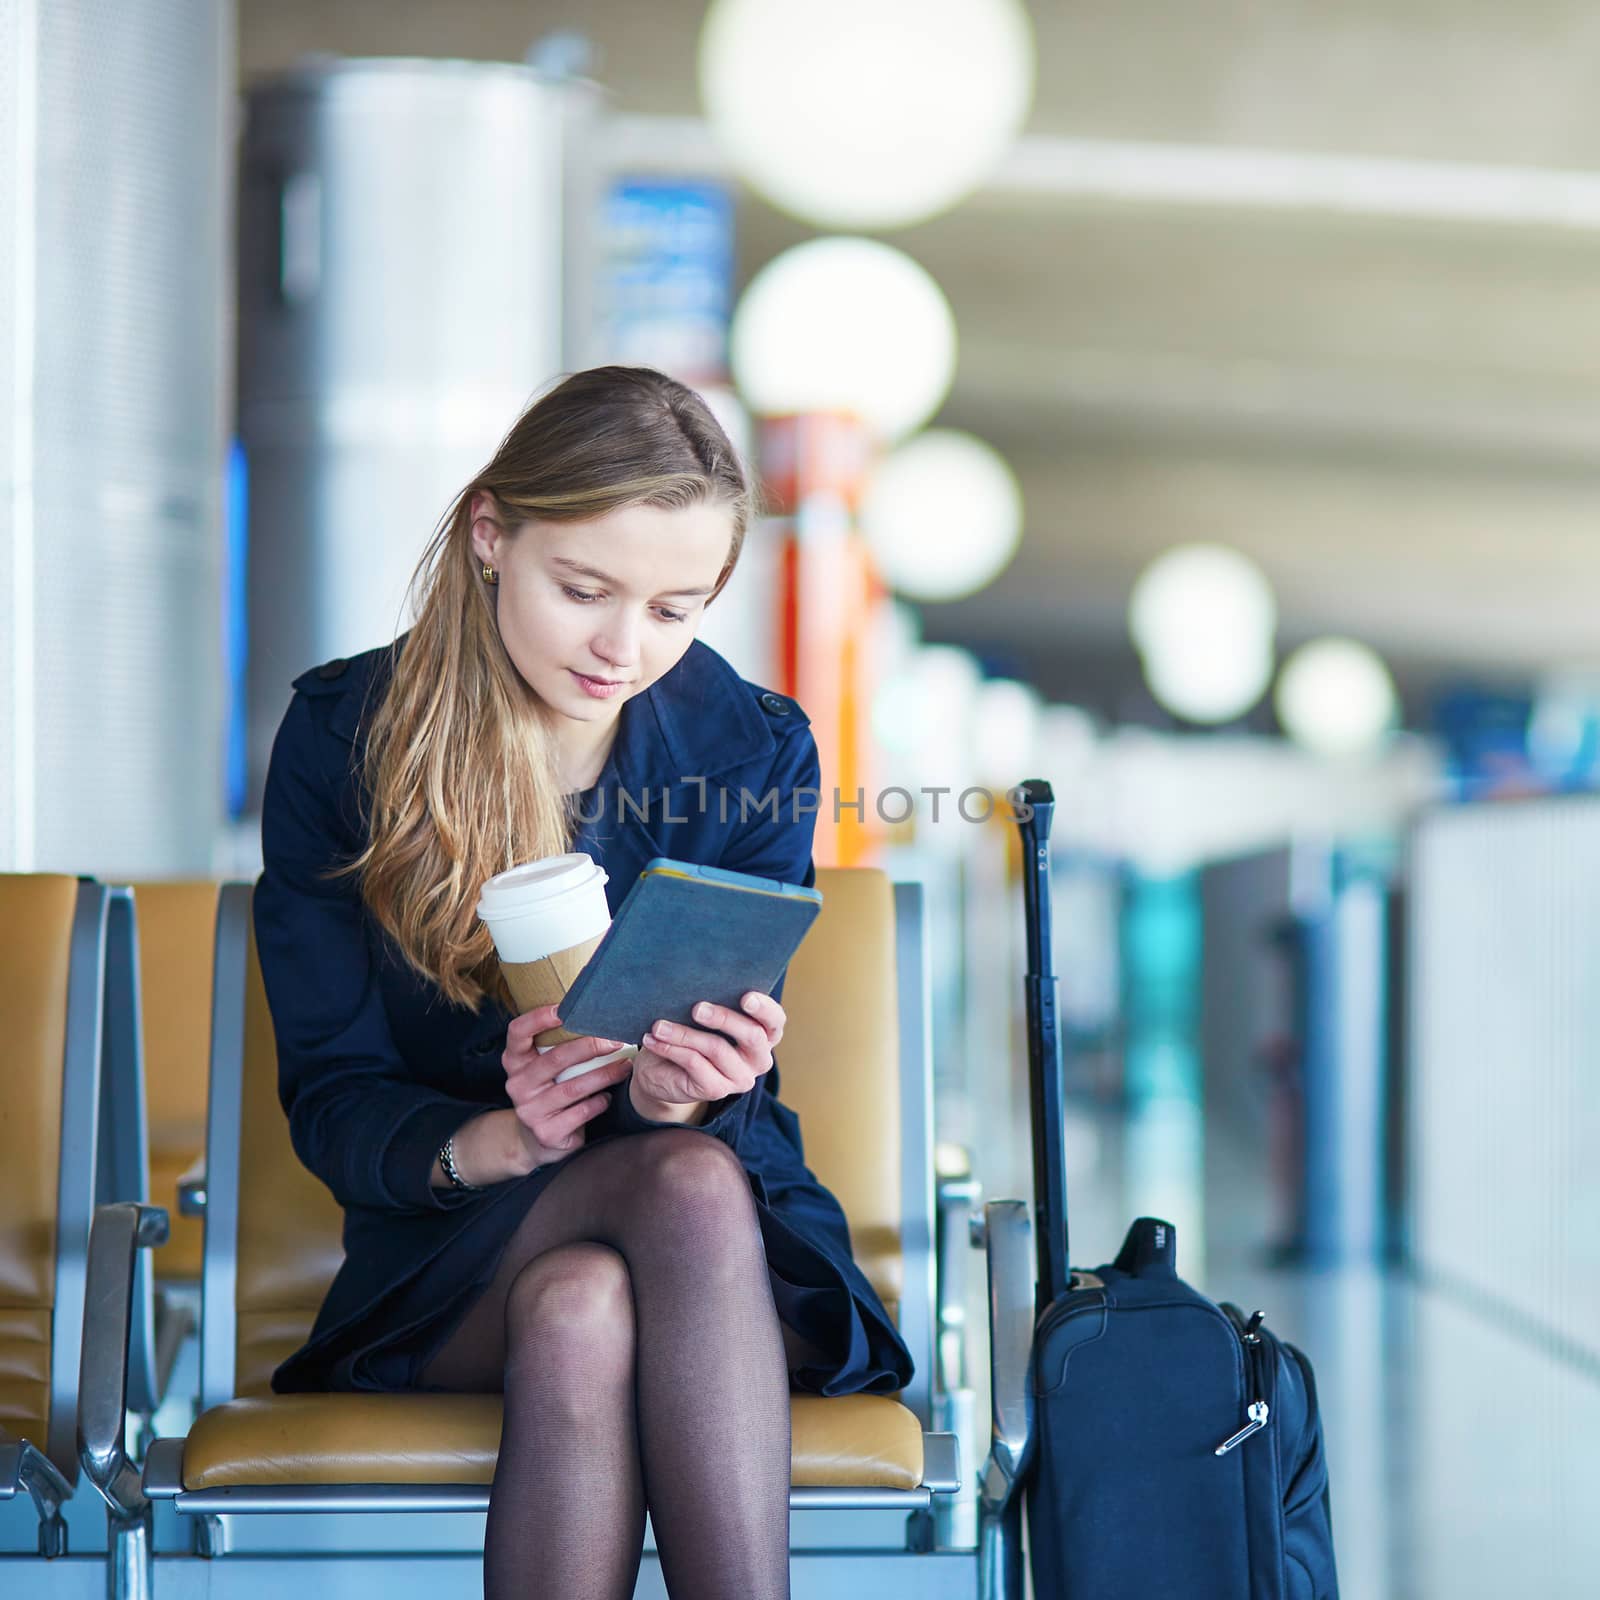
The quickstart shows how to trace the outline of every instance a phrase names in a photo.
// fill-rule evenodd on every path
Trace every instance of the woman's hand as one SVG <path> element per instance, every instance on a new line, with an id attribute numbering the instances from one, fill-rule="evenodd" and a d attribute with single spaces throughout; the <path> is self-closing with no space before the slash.
<path id="1" fill-rule="evenodd" d="M 660 1020 L 642 1042 L 643 1047 L 632 1064 L 633 1078 L 629 1093 L 640 1114 L 655 1120 L 681 1120 L 670 1108 L 695 1107 L 749 1090 L 773 1066 L 773 1050 L 783 1035 L 787 1013 L 772 996 L 754 991 L 743 996 L 739 1011 L 704 1001 L 694 1007 L 693 1016 L 704 1028 L 686 1027 Z"/>
<path id="2" fill-rule="evenodd" d="M 534 1044 L 535 1036 L 560 1025 L 555 1004 L 518 1015 L 509 1023 L 502 1061 L 507 1077 L 507 1091 L 530 1147 L 530 1165 L 541 1165 L 577 1150 L 584 1142 L 584 1125 L 603 1111 L 610 1097 L 604 1092 L 627 1077 L 634 1063 L 625 1058 L 558 1083 L 554 1080 L 564 1070 L 620 1048 L 619 1042 L 587 1036 L 565 1041 L 542 1053 Z"/>

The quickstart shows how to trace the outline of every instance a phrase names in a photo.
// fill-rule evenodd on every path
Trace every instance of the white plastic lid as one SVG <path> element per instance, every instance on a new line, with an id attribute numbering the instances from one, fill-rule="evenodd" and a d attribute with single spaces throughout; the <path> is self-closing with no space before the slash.
<path id="1" fill-rule="evenodd" d="M 480 893 L 479 914 L 502 912 L 514 906 L 519 910 L 545 904 L 597 882 L 604 886 L 609 876 L 586 852 L 568 852 L 519 866 L 494 876 L 483 885 Z"/>

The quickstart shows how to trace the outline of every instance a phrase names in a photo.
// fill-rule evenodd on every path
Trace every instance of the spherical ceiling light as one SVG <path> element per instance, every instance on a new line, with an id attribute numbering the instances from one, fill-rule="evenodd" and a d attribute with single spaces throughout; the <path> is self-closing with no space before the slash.
<path id="1" fill-rule="evenodd" d="M 1183 649 L 1188 642 L 1230 635 L 1256 642 L 1270 641 L 1276 626 L 1276 607 L 1271 588 L 1258 567 L 1241 553 L 1221 544 L 1191 543 L 1172 548 L 1150 564 L 1136 582 L 1129 605 L 1129 627 L 1136 646 L 1147 655 Z"/>
<path id="2" fill-rule="evenodd" d="M 982 440 L 954 430 L 929 430 L 898 448 L 878 466 L 867 488 L 861 511 L 862 528 L 885 581 L 902 594 L 924 601 L 948 601 L 976 592 L 992 580 L 1009 563 L 1021 539 L 1023 510 L 1021 494 L 1014 475 L 1002 457 Z"/>
<path id="3" fill-rule="evenodd" d="M 1013 679 L 988 679 L 980 686 L 976 704 L 975 755 L 979 779 L 1001 792 L 1033 775 L 1042 703 L 1038 693 L 1030 686 Z"/>
<path id="4" fill-rule="evenodd" d="M 874 735 L 885 748 L 897 753 L 909 753 L 940 745 L 954 731 L 960 737 L 984 680 L 977 660 L 960 647 L 917 644 L 904 659 L 898 669 L 883 680 L 875 692 L 871 714 Z"/>
<path id="5" fill-rule="evenodd" d="M 701 102 L 730 159 L 746 179 L 778 207 L 829 228 L 885 228 L 919 221 L 950 207 L 982 181 L 1018 134 L 1034 92 L 1033 30 L 1019 0 L 745 0 L 713 0 L 705 16 L 698 47 Z"/>
<path id="6" fill-rule="evenodd" d="M 1259 700 L 1272 679 L 1276 605 L 1267 579 L 1251 561 L 1226 546 L 1195 542 L 1172 549 L 1150 564 L 1135 585 L 1129 608 L 1129 630 L 1140 653 L 1151 692 L 1167 709 L 1192 721 L 1217 724 L 1239 716 Z"/>
<path id="7" fill-rule="evenodd" d="M 1274 663 L 1271 647 L 1218 638 L 1204 648 L 1170 650 L 1142 656 L 1146 682 L 1154 698 L 1169 711 L 1192 722 L 1211 724 L 1228 722 L 1242 715 L 1260 700 L 1271 682 Z"/>
<path id="8" fill-rule="evenodd" d="M 1280 720 L 1295 741 L 1317 754 L 1342 758 L 1367 753 L 1379 747 L 1398 721 L 1398 700 L 1391 675 L 1381 658 L 1367 646 L 1348 638 L 1323 638 L 1301 647 L 1289 658 L 1280 675 L 1275 700 Z"/>
<path id="9" fill-rule="evenodd" d="M 912 672 L 900 672 L 890 676 L 877 686 L 872 700 L 871 723 L 875 740 L 886 749 L 897 754 L 911 753 L 919 749 L 926 736 L 926 728 L 935 719 L 936 709 L 925 684 Z"/>
<path id="10" fill-rule="evenodd" d="M 706 384 L 693 386 L 742 459 L 749 460 L 753 456 L 755 444 L 751 417 L 743 402 L 733 388 L 725 384 Z"/>
<path id="11" fill-rule="evenodd" d="M 745 402 L 758 414 L 772 416 L 809 412 L 848 412 L 863 418 L 887 442 L 918 428 L 941 406 L 955 373 L 956 325 L 947 300 L 930 275 L 911 258 L 889 246 L 863 239 L 825 237 L 796 246 L 770 261 L 748 284 L 735 313 L 730 336 L 730 363 Z"/>
<path id="12" fill-rule="evenodd" d="M 919 685 L 927 715 L 919 729 L 926 740 L 938 740 L 942 734 L 966 738 L 983 677 L 981 668 L 970 652 L 953 645 L 921 645 L 915 653 L 908 669 Z"/>
<path id="13" fill-rule="evenodd" d="M 1098 741 L 1094 720 L 1087 710 L 1075 705 L 1052 702 L 1040 714 L 1038 737 L 1038 765 L 1045 771 L 1075 771 L 1092 757 Z"/>

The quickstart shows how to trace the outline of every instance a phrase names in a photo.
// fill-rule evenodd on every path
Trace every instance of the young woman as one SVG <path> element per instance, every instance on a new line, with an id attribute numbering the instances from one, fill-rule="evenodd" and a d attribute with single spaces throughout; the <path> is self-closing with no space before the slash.
<path id="1" fill-rule="evenodd" d="M 652 370 L 605 368 L 573 375 L 530 408 L 442 523 L 419 568 L 416 625 L 394 645 L 302 675 L 275 742 L 263 807 L 264 870 L 253 901 L 258 948 L 278 1044 L 281 1094 L 297 1153 L 345 1208 L 345 1256 L 308 1342 L 276 1371 L 275 1388 L 504 1392 L 504 1430 L 487 1523 L 487 1595 L 631 1596 L 649 1507 L 670 1592 L 697 1600 L 788 1595 L 789 1392 L 894 1391 L 909 1382 L 912 1360 L 878 1297 L 854 1264 L 843 1212 L 805 1167 L 798 1119 L 778 1098 L 782 990 L 650 1035 L 638 1055 L 556 1084 L 563 1069 L 611 1051 L 614 1041 L 579 1038 L 539 1055 L 531 1038 L 554 1022 L 553 1007 L 513 1017 L 474 901 L 484 880 L 514 865 L 575 848 L 605 866 L 613 911 L 645 862 L 660 854 L 811 885 L 815 743 L 795 702 L 746 683 L 694 634 L 737 562 L 752 499 L 738 456 L 698 396 Z"/>

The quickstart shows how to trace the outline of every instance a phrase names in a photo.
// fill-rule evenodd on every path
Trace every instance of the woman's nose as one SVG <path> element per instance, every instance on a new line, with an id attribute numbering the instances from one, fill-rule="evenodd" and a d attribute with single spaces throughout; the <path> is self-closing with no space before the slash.
<path id="1" fill-rule="evenodd" d="M 638 628 L 619 622 L 608 627 L 605 632 L 592 639 L 591 648 L 599 659 L 616 669 L 627 670 L 636 665 L 638 650 Z"/>

